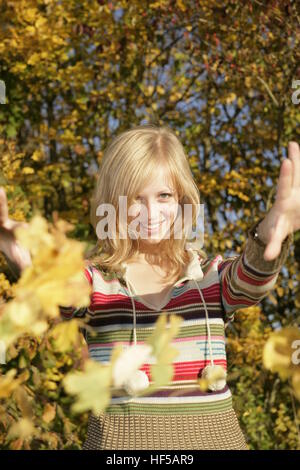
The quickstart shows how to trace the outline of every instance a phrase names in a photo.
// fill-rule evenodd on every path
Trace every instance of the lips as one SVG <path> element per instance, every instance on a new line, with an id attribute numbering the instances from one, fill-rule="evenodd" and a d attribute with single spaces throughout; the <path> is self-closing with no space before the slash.
<path id="1" fill-rule="evenodd" d="M 146 230 L 150 230 L 150 231 L 158 229 L 162 224 L 164 222 L 160 222 L 155 224 L 144 226 L 146 225 L 141 224 L 141 227 Z"/>

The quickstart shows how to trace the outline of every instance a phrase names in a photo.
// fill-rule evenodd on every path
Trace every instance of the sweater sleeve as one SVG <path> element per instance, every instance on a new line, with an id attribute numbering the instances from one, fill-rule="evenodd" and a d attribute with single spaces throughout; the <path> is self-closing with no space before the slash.
<path id="1" fill-rule="evenodd" d="M 234 320 L 234 312 L 239 309 L 246 308 L 258 304 L 275 286 L 280 271 L 287 258 L 290 246 L 293 240 L 293 233 L 289 234 L 282 244 L 279 256 L 272 260 L 268 261 L 264 260 L 263 256 L 266 246 L 262 241 L 253 237 L 253 229 L 263 220 L 262 218 L 252 225 L 247 232 L 248 236 L 245 246 L 241 254 L 221 261 L 218 265 L 218 272 L 221 289 L 221 296 L 224 312 L 224 320 L 226 324 Z"/>
<path id="2" fill-rule="evenodd" d="M 5 259 L 10 272 L 12 276 L 12 282 L 17 282 L 19 279 L 21 275 L 21 271 L 18 265 L 13 262 L 4 252 L 1 252 Z"/>

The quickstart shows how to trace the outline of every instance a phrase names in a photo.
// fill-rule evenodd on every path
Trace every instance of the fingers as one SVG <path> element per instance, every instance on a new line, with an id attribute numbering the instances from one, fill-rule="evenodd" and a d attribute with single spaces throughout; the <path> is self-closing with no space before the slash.
<path id="1" fill-rule="evenodd" d="M 8 208 L 6 195 L 5 191 L 1 186 L 0 189 L 0 226 L 4 224 L 7 221 L 8 217 Z"/>
<path id="2" fill-rule="evenodd" d="M 288 158 L 283 161 L 281 166 L 277 190 L 276 199 L 285 199 L 289 197 L 291 193 L 292 188 L 296 187 L 300 187 L 300 151 L 298 143 L 290 141 L 288 145 Z"/>
<path id="3" fill-rule="evenodd" d="M 280 255 L 282 243 L 285 238 L 290 231 L 290 227 L 287 227 L 286 218 L 282 217 L 277 220 L 276 227 L 271 227 L 271 235 L 270 240 L 267 246 L 263 256 L 266 261 L 270 261 L 274 259 Z"/>
<path id="4" fill-rule="evenodd" d="M 263 256 L 266 261 L 270 261 L 274 259 L 280 254 L 281 248 L 281 242 L 280 244 L 278 238 L 274 237 L 274 234 L 275 230 L 273 227 L 271 230 L 271 238 L 266 248 Z"/>
<path id="5" fill-rule="evenodd" d="M 293 182 L 293 163 L 291 159 L 288 158 L 283 160 L 280 170 L 280 173 L 277 188 L 276 199 L 285 199 L 289 197 L 291 193 Z"/>
<path id="6" fill-rule="evenodd" d="M 291 141 L 290 141 L 288 145 L 288 158 L 292 160 L 293 166 L 293 187 L 300 187 L 300 151 L 298 143 Z"/>

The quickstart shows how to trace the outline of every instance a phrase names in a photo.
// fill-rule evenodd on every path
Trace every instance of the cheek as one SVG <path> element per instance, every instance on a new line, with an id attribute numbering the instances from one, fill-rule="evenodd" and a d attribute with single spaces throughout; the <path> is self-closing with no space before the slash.
<path id="1" fill-rule="evenodd" d="M 130 209 L 128 209 L 128 213 L 127 217 L 129 221 L 133 220 L 140 214 L 141 210 L 141 205 L 139 203 L 135 203 L 130 206 Z M 130 211 L 130 216 L 129 214 Z"/>
<path id="2" fill-rule="evenodd" d="M 165 205 L 167 206 L 161 208 L 161 212 L 164 216 L 166 219 L 171 220 L 173 221 L 176 217 L 178 212 L 178 207 L 180 206 L 176 203 L 168 205 Z"/>

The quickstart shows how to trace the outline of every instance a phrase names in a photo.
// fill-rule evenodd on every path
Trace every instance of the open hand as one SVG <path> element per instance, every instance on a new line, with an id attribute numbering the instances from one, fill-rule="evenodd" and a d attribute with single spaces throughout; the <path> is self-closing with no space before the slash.
<path id="1" fill-rule="evenodd" d="M 262 222 L 258 225 L 258 234 L 267 244 L 264 254 L 264 260 L 271 260 L 275 258 L 280 254 L 282 243 L 288 235 L 300 229 L 300 149 L 298 143 L 294 142 L 289 142 L 288 147 L 288 158 L 284 159 L 281 165 L 275 201 L 272 207 Z"/>

